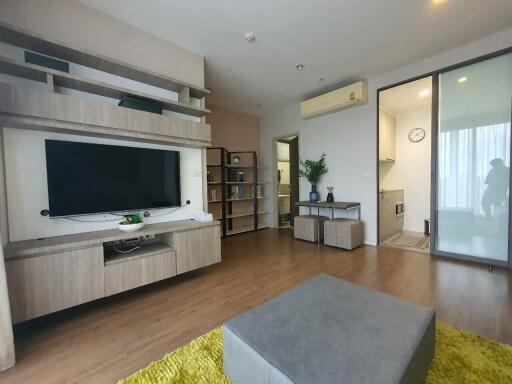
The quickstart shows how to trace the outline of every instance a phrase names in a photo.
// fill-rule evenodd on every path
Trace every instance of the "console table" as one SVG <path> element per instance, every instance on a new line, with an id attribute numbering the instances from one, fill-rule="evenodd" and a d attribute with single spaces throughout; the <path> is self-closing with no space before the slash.
<path id="1" fill-rule="evenodd" d="M 320 208 L 331 209 L 331 218 L 334 219 L 334 212 L 336 209 L 347 210 L 357 210 L 357 216 L 359 221 L 361 218 L 361 204 L 358 202 L 328 202 L 324 201 L 320 202 L 300 201 L 295 203 L 298 206 L 309 207 L 309 214 L 312 214 L 312 208 L 317 208 L 317 215 L 320 216 Z M 317 225 L 319 228 L 320 224 L 320 220 L 318 220 Z M 320 236 L 318 236 L 318 243 L 320 243 Z"/>
<path id="2" fill-rule="evenodd" d="M 97 299 L 112 295 L 210 265 L 221 261 L 220 225 L 218 221 L 203 223 L 191 220 L 178 221 L 146 225 L 141 231 L 127 233 L 114 229 L 51 237 L 39 240 L 31 240 L 12 242 L 5 247 L 5 264 L 13 324 Z M 142 236 L 145 241 L 139 249 L 129 253 L 119 253 L 112 250 L 113 242 Z"/>

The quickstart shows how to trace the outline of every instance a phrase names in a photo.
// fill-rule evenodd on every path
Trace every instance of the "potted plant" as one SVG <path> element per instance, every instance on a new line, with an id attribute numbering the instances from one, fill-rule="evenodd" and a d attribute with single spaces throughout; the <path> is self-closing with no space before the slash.
<path id="1" fill-rule="evenodd" d="M 118 224 L 118 228 L 123 231 L 126 232 L 132 232 L 137 231 L 143 228 L 144 224 L 143 220 L 141 216 L 137 214 L 133 214 L 129 215 L 125 215 L 122 221 Z"/>
<path id="2" fill-rule="evenodd" d="M 320 199 L 319 194 L 316 187 L 322 175 L 327 173 L 328 169 L 327 169 L 325 160 L 326 156 L 325 154 L 321 154 L 320 160 L 316 161 L 310 160 L 300 161 L 299 176 L 304 177 L 311 183 L 310 201 L 316 202 Z"/>

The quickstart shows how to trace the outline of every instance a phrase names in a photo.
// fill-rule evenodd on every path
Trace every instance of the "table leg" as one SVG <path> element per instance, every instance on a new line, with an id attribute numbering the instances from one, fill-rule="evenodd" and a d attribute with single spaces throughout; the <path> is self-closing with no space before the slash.
<path id="1" fill-rule="evenodd" d="M 320 209 L 321 208 L 317 207 L 317 236 L 318 244 L 320 244 Z"/>

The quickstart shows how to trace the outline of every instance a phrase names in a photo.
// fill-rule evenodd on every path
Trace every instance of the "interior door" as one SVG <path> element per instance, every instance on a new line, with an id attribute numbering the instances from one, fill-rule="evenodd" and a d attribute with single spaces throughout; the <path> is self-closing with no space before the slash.
<path id="1" fill-rule="evenodd" d="M 437 129 L 434 147 L 436 159 L 434 183 L 435 187 L 435 223 L 433 253 L 482 261 L 498 265 L 508 263 L 509 256 L 510 180 L 511 120 L 512 108 L 512 52 L 489 59 L 440 73 L 438 77 Z"/>
<path id="2" fill-rule="evenodd" d="M 290 168 L 290 224 L 293 228 L 294 224 L 294 217 L 299 215 L 299 208 L 296 204 L 299 200 L 299 159 L 298 136 L 289 141 Z"/>

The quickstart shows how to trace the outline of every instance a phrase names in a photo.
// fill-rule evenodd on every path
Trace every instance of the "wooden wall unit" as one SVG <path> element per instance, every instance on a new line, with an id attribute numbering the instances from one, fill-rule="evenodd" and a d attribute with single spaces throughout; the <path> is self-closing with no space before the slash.
<path id="1" fill-rule="evenodd" d="M 116 229 L 61 236 L 39 240 L 29 240 L 9 243 L 6 248 L 6 271 L 12 317 L 14 323 L 24 321 L 100 298 L 122 292 L 212 264 L 221 261 L 220 227 L 218 222 L 202 223 L 191 220 L 179 221 L 146 225 L 142 230 L 135 233 L 125 233 Z M 109 246 L 111 242 L 140 236 L 156 236 L 153 241 L 142 245 L 140 249 L 132 253 L 122 254 L 114 252 Z"/>
<path id="2" fill-rule="evenodd" d="M 80 135 L 184 146 L 203 149 L 211 146 L 211 130 L 204 117 L 210 112 L 205 106 L 205 97 L 211 92 L 207 89 L 99 54 L 84 51 L 57 41 L 49 41 L 34 33 L 0 21 L 0 41 L 22 48 L 178 93 L 178 101 L 157 96 L 69 73 L 62 72 L 0 56 L 0 73 L 21 78 L 34 87 L 20 86 L 18 81 L 0 82 L 0 235 L 4 241 L 0 248 L 0 371 L 14 365 L 14 355 L 11 322 L 17 323 L 147 284 L 221 261 L 219 223 L 199 223 L 189 220 L 147 225 L 141 232 L 127 234 L 116 229 L 16 242 L 9 242 L 3 145 L 3 127 L 46 131 Z M 190 116 L 190 118 L 157 114 L 122 107 L 101 101 L 59 93 L 61 87 L 104 97 L 122 99 L 125 95 L 158 101 L 166 110 Z M 147 243 L 136 253 L 121 256 L 111 253 L 110 242 L 144 235 L 156 235 L 157 243 Z M 206 154 L 203 150 L 202 168 L 206 173 Z M 163 242 L 161 238 L 166 238 L 170 244 L 178 244 L 176 249 Z M 5 248 L 5 272 L 2 252 Z"/>

